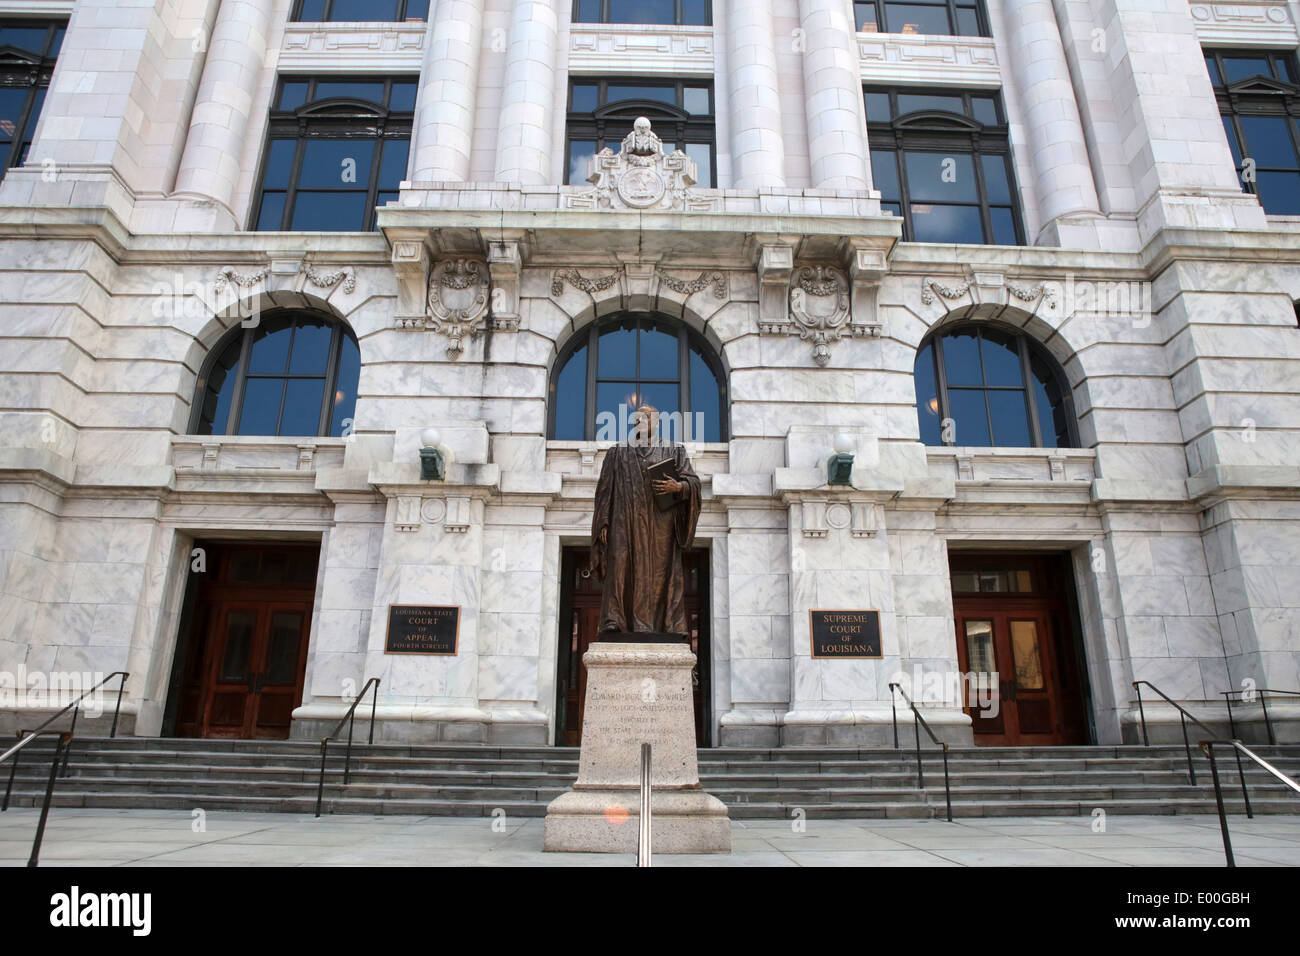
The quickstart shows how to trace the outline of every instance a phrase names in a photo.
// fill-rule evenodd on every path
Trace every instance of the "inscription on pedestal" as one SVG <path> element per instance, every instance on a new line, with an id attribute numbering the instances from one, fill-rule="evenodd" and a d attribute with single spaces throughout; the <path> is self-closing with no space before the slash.
<path id="1" fill-rule="evenodd" d="M 598 722 L 605 732 L 607 742 L 613 746 L 636 745 L 648 741 L 652 742 L 657 735 L 663 733 L 664 721 L 662 714 L 665 708 L 680 708 L 684 705 L 688 713 L 693 712 L 693 700 L 691 694 L 647 688 L 643 688 L 641 693 L 624 694 L 596 691 L 589 693 L 586 706 L 586 718 Z"/>
<path id="2" fill-rule="evenodd" d="M 858 658 L 877 659 L 882 658 L 879 612 L 875 610 L 810 610 L 811 656 L 815 658 Z"/>

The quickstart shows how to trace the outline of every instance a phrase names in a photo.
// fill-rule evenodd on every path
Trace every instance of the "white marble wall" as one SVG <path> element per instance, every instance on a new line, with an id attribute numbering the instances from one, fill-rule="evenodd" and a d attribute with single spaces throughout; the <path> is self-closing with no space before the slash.
<path id="1" fill-rule="evenodd" d="M 547 389 L 557 352 L 593 319 L 623 308 L 663 311 L 702 331 L 728 370 L 731 442 L 695 451 L 707 478 L 700 538 L 711 548 L 714 739 L 747 744 L 883 743 L 893 671 L 956 669 L 947 557 L 949 547 L 1043 547 L 1072 554 L 1098 739 L 1116 742 L 1132 723 L 1132 680 L 1149 679 L 1179 698 L 1200 701 L 1245 681 L 1297 687 L 1300 368 L 1293 304 L 1300 296 L 1300 252 L 1292 224 L 1269 220 L 1237 188 L 1185 4 L 1103 0 L 989 3 L 998 36 L 948 55 L 938 37 L 916 41 L 932 60 L 903 63 L 898 40 L 883 37 L 884 62 L 846 29 L 849 4 L 831 0 L 719 5 L 718 31 L 642 31 L 575 40 L 561 0 L 439 0 L 427 31 L 403 27 L 394 69 L 424 69 L 405 205 L 428 217 L 411 227 L 394 214 L 376 235 L 232 233 L 250 209 L 277 64 L 336 73 L 374 70 L 386 54 L 353 28 L 286 29 L 288 1 L 79 0 L 28 168 L 7 173 L 0 200 L 0 668 L 132 670 L 129 711 L 143 734 L 161 726 L 188 544 L 201 535 L 269 534 L 321 541 L 321 572 L 300 735 L 338 718 L 350 689 L 378 675 L 387 737 L 544 743 L 553 740 L 560 548 L 585 542 L 598 450 L 545 443 Z M 798 336 L 762 332 L 756 244 L 789 243 L 797 261 L 846 263 L 843 236 L 874 226 L 859 84 L 894 69 L 910 83 L 941 83 L 953 68 L 1004 88 L 1026 209 L 1042 245 L 1029 249 L 894 244 L 866 313 L 881 333 L 834 341 L 824 367 Z M 720 118 L 718 211 L 660 220 L 561 209 L 562 102 L 571 64 L 606 63 L 613 50 L 628 70 L 714 78 Z M 186 435 L 196 379 L 208 353 L 239 320 L 226 270 L 249 280 L 233 288 L 259 307 L 300 306 L 326 310 L 355 331 L 363 360 L 354 432 L 347 440 L 219 440 L 213 457 Z M 1072 392 L 1082 450 L 921 449 L 911 377 L 917 349 L 930 332 L 967 317 L 1023 328 L 1058 359 Z M 455 360 L 439 332 L 396 327 L 399 296 L 421 301 L 420 271 L 441 254 L 482 255 L 508 226 L 521 241 L 519 328 L 470 338 Z M 886 647 L 882 662 L 811 661 L 807 609 L 826 605 L 879 608 Z M 462 649 L 454 659 L 384 655 L 388 604 L 460 604 Z M 832 433 L 845 427 L 861 436 L 860 485 L 841 501 L 819 487 Z M 416 433 L 431 423 L 442 427 L 456 470 L 435 493 L 416 478 Z M 873 532 L 806 536 L 806 506 L 872 505 Z M 726 295 L 676 293 L 649 276 L 657 268 L 678 278 L 723 271 Z M 566 268 L 621 278 L 596 294 L 552 279 Z M 958 740 L 969 727 L 955 706 L 934 705 L 934 724 Z M 394 248 L 413 228 L 424 260 L 394 269 Z M 311 276 L 346 268 L 356 284 L 323 286 Z M 1115 289 L 1122 307 L 1096 302 Z M 43 179 L 42 157 L 61 171 Z"/>

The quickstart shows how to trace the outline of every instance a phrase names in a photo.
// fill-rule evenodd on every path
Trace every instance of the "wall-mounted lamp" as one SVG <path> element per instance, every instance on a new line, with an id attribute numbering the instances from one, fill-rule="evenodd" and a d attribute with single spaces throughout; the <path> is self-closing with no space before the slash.
<path id="1" fill-rule="evenodd" d="M 445 476 L 445 459 L 440 447 L 440 432 L 435 428 L 426 428 L 421 433 L 422 446 L 420 450 L 421 470 L 421 480 L 443 480 Z"/>
<path id="2" fill-rule="evenodd" d="M 850 485 L 852 468 L 854 461 L 855 442 L 850 434 L 841 431 L 835 436 L 834 447 L 835 453 L 830 458 L 828 464 L 828 484 L 833 485 Z"/>

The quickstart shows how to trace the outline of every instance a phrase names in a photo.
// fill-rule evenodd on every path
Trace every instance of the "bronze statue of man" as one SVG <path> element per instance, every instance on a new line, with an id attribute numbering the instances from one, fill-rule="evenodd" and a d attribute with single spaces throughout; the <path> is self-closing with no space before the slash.
<path id="1" fill-rule="evenodd" d="M 593 547 L 590 568 L 603 583 L 599 639 L 628 641 L 677 638 L 687 641 L 690 631 L 684 600 L 683 552 L 692 543 L 701 505 L 700 482 L 681 444 L 661 440 L 657 409 L 643 404 L 636 409 L 631 438 L 607 450 L 596 489 L 592 528 Z M 675 472 L 676 477 L 658 477 Z"/>

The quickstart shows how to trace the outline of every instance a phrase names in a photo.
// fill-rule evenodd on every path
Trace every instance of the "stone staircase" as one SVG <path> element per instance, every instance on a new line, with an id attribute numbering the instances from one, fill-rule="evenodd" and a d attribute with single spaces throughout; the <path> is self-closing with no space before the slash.
<path id="1" fill-rule="evenodd" d="M 76 739 L 67 775 L 57 780 L 55 806 L 314 813 L 319 771 L 319 746 L 308 741 L 239 741 L 121 737 Z M 1096 808 L 1123 814 L 1214 813 L 1216 808 L 1207 760 L 1196 751 L 1197 786 L 1189 785 L 1182 746 L 1150 746 L 953 749 L 950 755 L 953 817 L 1056 815 L 1089 815 Z M 324 813 L 483 816 L 503 809 L 508 816 L 543 816 L 548 802 L 570 787 L 577 773 L 577 748 L 386 744 L 354 747 L 350 784 L 342 785 L 343 749 L 332 744 L 326 777 Z M 828 748 L 806 749 L 719 748 L 700 751 L 701 784 L 728 805 L 733 819 L 788 818 L 801 808 L 808 818 L 944 817 L 943 763 L 936 749 L 924 751 L 925 789 L 917 789 L 914 752 L 879 749 Z M 38 806 L 48 775 L 53 742 L 40 741 L 23 751 L 10 806 Z M 1246 761 L 1251 800 L 1256 813 L 1298 813 L 1300 801 L 1261 769 Z M 1300 745 L 1254 748 L 1284 772 L 1300 778 Z M 1243 813 L 1235 763 L 1225 751 L 1219 763 L 1230 813 Z"/>

